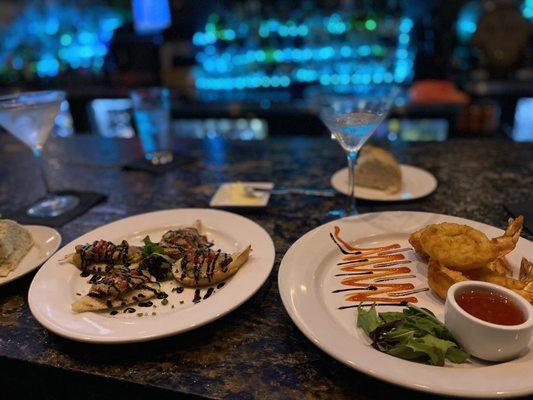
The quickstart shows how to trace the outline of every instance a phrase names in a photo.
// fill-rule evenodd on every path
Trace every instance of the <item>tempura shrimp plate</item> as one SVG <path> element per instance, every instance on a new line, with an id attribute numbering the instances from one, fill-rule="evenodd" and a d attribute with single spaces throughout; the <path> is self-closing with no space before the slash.
<path id="1" fill-rule="evenodd" d="M 512 269 L 504 257 L 514 249 L 519 239 L 523 223 L 523 217 L 519 216 L 515 219 L 509 219 L 508 227 L 502 236 L 490 239 L 483 233 L 471 227 L 454 223 L 443 223 L 430 225 L 413 233 L 410 237 L 409 241 L 417 253 L 428 260 L 428 284 L 441 298 L 445 299 L 448 288 L 456 282 L 467 280 L 477 280 L 493 283 L 511 289 L 533 303 L 533 268 L 531 263 L 524 258 L 521 264 L 519 280 L 510 277 Z"/>

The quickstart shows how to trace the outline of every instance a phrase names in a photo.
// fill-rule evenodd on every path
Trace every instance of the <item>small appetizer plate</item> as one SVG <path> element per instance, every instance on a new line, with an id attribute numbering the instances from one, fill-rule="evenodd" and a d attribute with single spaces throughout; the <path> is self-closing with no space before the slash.
<path id="1" fill-rule="evenodd" d="M 416 167 L 402 164 L 400 166 L 402 177 L 402 187 L 400 191 L 396 193 L 388 193 L 384 191 L 358 186 L 355 187 L 355 195 L 358 199 L 377 201 L 409 201 L 427 196 L 436 190 L 437 186 L 437 181 L 434 175 L 423 169 Z M 346 195 L 349 195 L 348 172 L 348 168 L 346 167 L 334 173 L 331 179 L 331 184 L 334 189 Z"/>
<path id="2" fill-rule="evenodd" d="M 33 239 L 34 243 L 30 250 L 22 259 L 16 268 L 5 277 L 0 277 L 0 286 L 8 283 L 21 277 L 34 270 L 40 266 L 57 251 L 61 243 L 61 236 L 58 231 L 50 227 L 35 225 L 25 225 L 24 227 L 29 231 Z"/>
<path id="3" fill-rule="evenodd" d="M 245 191 L 245 187 L 268 190 L 273 189 L 274 185 L 272 182 L 229 182 L 221 185 L 213 196 L 210 202 L 210 207 L 231 208 L 258 208 L 267 206 L 271 195 L 267 192 L 260 192 L 258 191 L 256 196 L 247 194 Z"/>
<path id="4" fill-rule="evenodd" d="M 272 270 L 275 254 L 274 245 L 268 233 L 260 226 L 247 218 L 225 211 L 209 209 L 173 209 L 142 214 L 122 219 L 96 229 L 76 239 L 65 246 L 51 258 L 45 264 L 36 275 L 29 289 L 28 300 L 31 312 L 44 327 L 61 336 L 78 341 L 97 343 L 126 343 L 146 341 L 169 336 L 197 328 L 221 317 L 233 310 L 250 298 L 263 284 Z M 194 225 L 197 220 L 201 221 L 208 239 L 214 242 L 216 247 L 233 254 L 251 244 L 252 252 L 249 259 L 236 274 L 221 284 L 199 289 L 183 288 L 173 280 L 162 282 L 160 289 L 169 296 L 164 299 L 153 299 L 147 304 L 140 304 L 112 311 L 73 313 L 70 305 L 89 291 L 88 277 L 80 277 L 80 271 L 73 264 L 61 262 L 67 255 L 75 251 L 75 246 L 101 239 L 119 242 L 126 239 L 131 245 L 140 245 L 148 234 L 153 241 L 159 241 L 165 231 Z"/>
<path id="5" fill-rule="evenodd" d="M 430 213 L 397 211 L 365 214 L 332 221 L 305 234 L 290 247 L 281 263 L 278 276 L 279 291 L 285 308 L 295 324 L 315 345 L 344 364 L 359 371 L 394 384 L 421 391 L 459 397 L 491 397 L 496 398 L 531 395 L 533 391 L 531 372 L 533 368 L 533 344 L 529 342 L 529 350 L 516 359 L 501 363 L 487 363 L 473 358 L 462 364 L 448 363 L 442 367 L 428 365 L 397 358 L 374 349 L 365 333 L 356 326 L 358 304 L 377 304 L 378 312 L 400 310 L 406 301 L 432 310 L 440 321 L 444 321 L 444 302 L 428 288 L 426 263 L 418 258 L 407 240 L 411 233 L 429 224 L 447 222 L 470 225 L 491 237 L 500 236 L 504 231 L 488 225 L 456 217 Z M 517 278 L 522 256 L 533 260 L 533 243 L 520 237 L 515 249 L 506 256 Z M 350 246 L 363 248 L 374 255 L 364 259 Z"/>

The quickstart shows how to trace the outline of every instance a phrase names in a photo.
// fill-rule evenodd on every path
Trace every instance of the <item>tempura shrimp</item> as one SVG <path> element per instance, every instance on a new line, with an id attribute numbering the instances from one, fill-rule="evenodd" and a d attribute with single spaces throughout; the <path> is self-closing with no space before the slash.
<path id="1" fill-rule="evenodd" d="M 483 233 L 469 226 L 446 222 L 429 226 L 420 234 L 420 242 L 424 251 L 432 259 L 449 268 L 460 271 L 464 271 L 483 267 L 498 257 L 498 247 Z"/>

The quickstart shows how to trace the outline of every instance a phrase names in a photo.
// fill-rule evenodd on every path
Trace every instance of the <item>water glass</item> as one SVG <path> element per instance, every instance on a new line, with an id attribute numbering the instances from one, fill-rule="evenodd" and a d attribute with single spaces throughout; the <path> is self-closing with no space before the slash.
<path id="1" fill-rule="evenodd" d="M 130 95 L 133 105 L 134 117 L 137 130 L 146 159 L 153 164 L 158 165 L 167 164 L 173 160 L 172 145 L 170 129 L 170 108 L 169 91 L 165 88 L 144 88 L 133 90 Z"/>

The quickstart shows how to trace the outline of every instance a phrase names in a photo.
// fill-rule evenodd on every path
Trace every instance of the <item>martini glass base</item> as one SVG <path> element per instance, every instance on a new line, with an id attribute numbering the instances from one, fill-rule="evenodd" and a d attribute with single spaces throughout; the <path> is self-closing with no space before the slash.
<path id="1" fill-rule="evenodd" d="M 75 208 L 79 204 L 80 200 L 76 196 L 68 195 L 49 195 L 49 196 L 30 207 L 27 211 L 27 215 L 34 217 L 42 217 L 40 218 L 55 217 L 61 215 Z"/>

